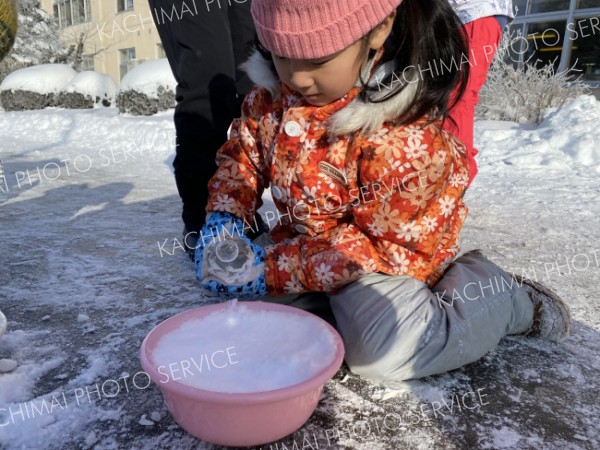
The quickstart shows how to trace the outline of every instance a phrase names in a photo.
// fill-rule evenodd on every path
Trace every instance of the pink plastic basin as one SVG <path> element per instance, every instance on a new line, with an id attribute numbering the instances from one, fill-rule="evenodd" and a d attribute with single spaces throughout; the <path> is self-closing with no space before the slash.
<path id="1" fill-rule="evenodd" d="M 193 436 L 212 443 L 227 446 L 256 446 L 279 440 L 300 428 L 309 418 L 317 406 L 324 385 L 340 368 L 344 355 L 344 349 L 342 341 L 336 330 L 317 316 L 293 307 L 265 302 L 244 302 L 245 306 L 253 310 L 273 311 L 310 317 L 319 322 L 332 332 L 336 347 L 335 356 L 331 364 L 311 378 L 298 384 L 272 391 L 249 393 L 224 393 L 205 390 L 190 386 L 171 379 L 167 382 L 163 382 L 165 377 L 159 373 L 152 356 L 155 348 L 162 336 L 177 328 L 188 320 L 197 319 L 228 307 L 226 303 L 208 305 L 178 314 L 157 325 L 145 338 L 141 347 L 141 365 L 161 391 L 169 410 L 178 424 Z"/>

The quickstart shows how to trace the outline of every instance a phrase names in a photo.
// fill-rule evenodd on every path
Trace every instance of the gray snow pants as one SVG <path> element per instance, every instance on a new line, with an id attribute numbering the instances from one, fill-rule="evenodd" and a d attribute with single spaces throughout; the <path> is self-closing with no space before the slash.
<path id="1" fill-rule="evenodd" d="M 527 294 L 513 278 L 478 252 L 474 250 L 456 259 L 433 288 L 409 276 L 392 276 L 379 273 L 367 275 L 332 294 L 315 293 L 266 298 L 262 300 L 298 307 L 326 317 L 328 302 L 345 345 L 345 360 L 353 373 L 378 381 L 415 379 L 452 370 L 477 360 L 495 347 L 504 336 L 526 332 L 533 320 L 533 306 Z"/>

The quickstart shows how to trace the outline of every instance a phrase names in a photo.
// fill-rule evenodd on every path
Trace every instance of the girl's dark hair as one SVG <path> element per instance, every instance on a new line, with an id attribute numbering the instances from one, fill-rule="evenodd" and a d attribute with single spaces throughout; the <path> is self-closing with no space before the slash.
<path id="1" fill-rule="evenodd" d="M 461 23 L 447 0 L 404 0 L 397 9 L 391 35 L 386 42 L 383 55 L 377 66 L 395 60 L 395 72 L 378 81 L 377 86 L 366 86 L 361 95 L 362 101 L 379 102 L 387 100 L 409 87 L 411 83 L 416 83 L 416 91 L 412 104 L 400 114 L 398 119 L 403 123 L 410 123 L 430 112 L 434 119 L 447 117 L 448 113 L 464 93 L 469 74 L 468 56 L 469 52 Z M 381 86 L 392 89 L 385 96 L 381 95 Z M 456 87 L 456 94 L 452 95 Z"/>
<path id="2" fill-rule="evenodd" d="M 262 44 L 259 39 L 257 34 L 255 32 L 254 39 L 254 45 L 257 51 L 261 54 L 264 59 L 270 62 L 271 62 L 271 70 L 277 77 L 277 73 L 273 64 L 272 65 L 273 60 L 271 52 L 265 47 Z"/>

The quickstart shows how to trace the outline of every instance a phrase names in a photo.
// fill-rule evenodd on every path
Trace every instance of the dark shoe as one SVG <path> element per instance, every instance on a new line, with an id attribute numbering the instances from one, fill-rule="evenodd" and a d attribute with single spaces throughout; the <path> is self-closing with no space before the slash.
<path id="1" fill-rule="evenodd" d="M 527 336 L 538 337 L 557 342 L 564 340 L 569 334 L 571 322 L 571 315 L 568 307 L 560 297 L 549 289 L 534 281 L 512 274 L 515 279 L 527 292 L 534 305 L 534 312 L 533 323 L 529 330 L 524 334 Z"/>
<path id="2" fill-rule="evenodd" d="M 187 227 L 184 227 L 183 233 L 183 237 L 184 247 L 188 255 L 193 262 L 195 262 L 195 251 L 197 244 L 199 235 L 199 231 L 191 230 L 193 231 L 188 231 Z"/>

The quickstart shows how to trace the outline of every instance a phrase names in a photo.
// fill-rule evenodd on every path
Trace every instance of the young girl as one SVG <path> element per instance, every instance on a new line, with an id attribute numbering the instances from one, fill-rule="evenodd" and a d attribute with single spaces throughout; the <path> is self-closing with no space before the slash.
<path id="1" fill-rule="evenodd" d="M 441 128 L 453 89 L 466 83 L 464 71 L 435 72 L 432 61 L 450 61 L 466 52 L 459 31 L 460 24 L 446 0 L 252 0 L 252 11 L 260 47 L 245 67 L 257 86 L 246 98 L 241 119 L 234 121 L 231 138 L 218 152 L 219 169 L 210 182 L 209 216 L 200 236 L 196 253 L 198 278 L 203 288 L 224 298 L 263 299 L 315 310 L 315 302 L 330 306 L 346 348 L 346 362 L 355 373 L 378 380 L 418 378 L 451 370 L 480 358 L 506 335 L 524 333 L 560 340 L 570 328 L 568 310 L 556 296 L 535 283 L 514 279 L 477 252 L 470 252 L 450 264 L 458 252 L 458 236 L 467 212 L 462 199 L 468 180 L 468 165 L 462 144 Z M 252 266 L 236 283 L 227 284 L 210 270 L 215 254 L 210 245 L 239 233 L 255 254 Z M 279 213 L 266 218 L 274 226 L 268 237 L 251 242 L 241 232 L 249 229 L 264 189 L 269 186 Z"/>

